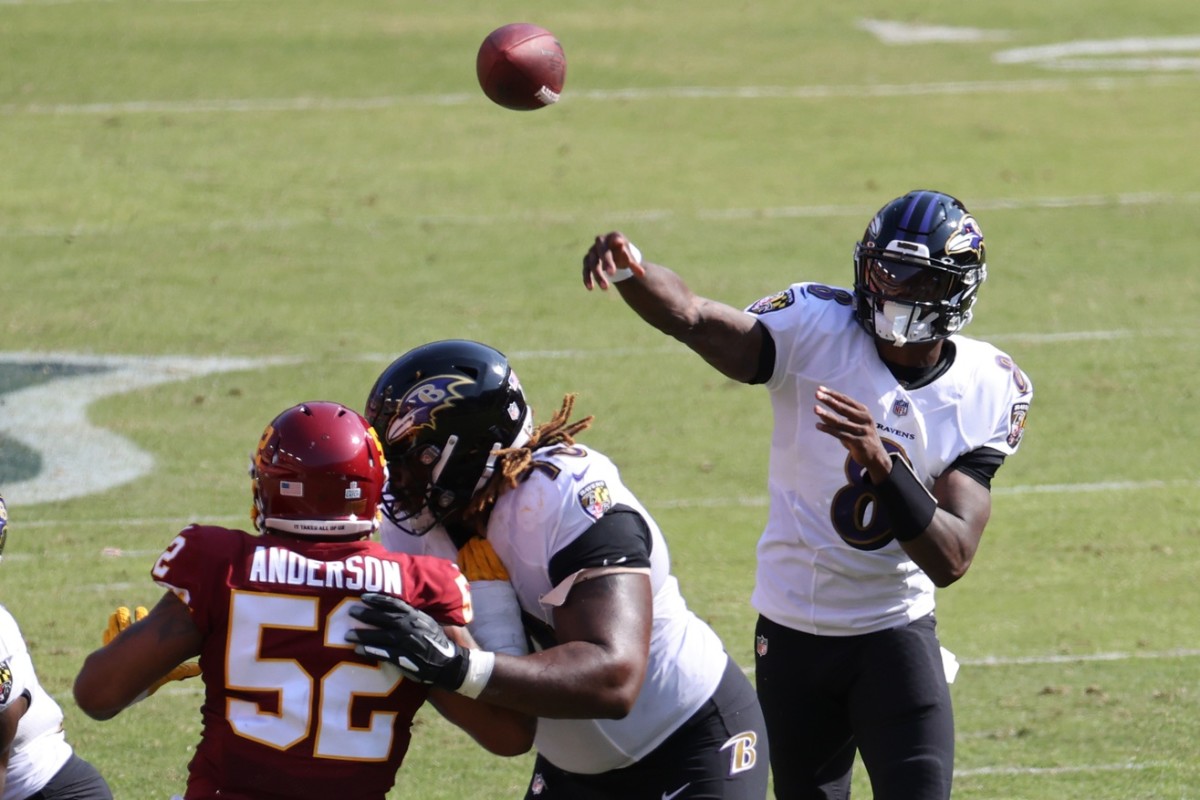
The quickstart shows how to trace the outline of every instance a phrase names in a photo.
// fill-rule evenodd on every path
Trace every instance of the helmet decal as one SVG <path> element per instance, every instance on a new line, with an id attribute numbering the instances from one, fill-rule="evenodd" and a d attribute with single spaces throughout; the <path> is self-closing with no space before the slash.
<path id="1" fill-rule="evenodd" d="M 465 396 L 459 390 L 461 386 L 470 385 L 474 382 L 460 375 L 447 374 L 435 376 L 424 380 L 412 387 L 396 405 L 396 412 L 385 430 L 385 438 L 388 443 L 398 442 L 413 431 L 425 428 L 437 429 L 436 417 L 440 411 L 451 408 Z"/>
<path id="2" fill-rule="evenodd" d="M 974 253 L 977 257 L 982 258 L 983 234 L 976 220 L 968 214 L 960 220 L 956 230 L 948 238 L 944 246 L 946 254 L 956 254 L 968 252 Z"/>
<path id="3" fill-rule="evenodd" d="M 383 442 L 388 461 L 398 465 L 384 501 L 384 514 L 401 529 L 412 535 L 421 535 L 464 509 L 494 474 L 500 450 L 523 445 L 532 433 L 532 416 L 519 381 L 502 352 L 478 342 L 457 339 L 431 342 L 412 349 L 394 360 L 378 377 L 366 403 L 367 416 Z"/>

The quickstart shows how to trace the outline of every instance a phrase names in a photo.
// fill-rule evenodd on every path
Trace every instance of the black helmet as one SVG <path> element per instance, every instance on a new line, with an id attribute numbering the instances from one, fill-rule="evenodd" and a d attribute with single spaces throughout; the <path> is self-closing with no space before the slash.
<path id="1" fill-rule="evenodd" d="M 532 415 L 517 378 L 503 353 L 481 343 L 464 340 L 445 340 L 422 345 L 399 357 L 379 376 L 367 400 L 366 416 L 380 437 L 391 468 L 390 486 L 384 497 L 384 513 L 398 526 L 412 535 L 422 535 L 452 514 L 461 511 L 494 473 L 496 451 L 525 443 L 532 432 Z"/>
<path id="2" fill-rule="evenodd" d="M 871 335 L 900 344 L 931 341 L 955 334 L 970 321 L 978 289 L 986 278 L 984 238 L 979 225 L 958 199 L 938 191 L 913 191 L 888 203 L 875 215 L 854 251 L 856 319 Z"/>

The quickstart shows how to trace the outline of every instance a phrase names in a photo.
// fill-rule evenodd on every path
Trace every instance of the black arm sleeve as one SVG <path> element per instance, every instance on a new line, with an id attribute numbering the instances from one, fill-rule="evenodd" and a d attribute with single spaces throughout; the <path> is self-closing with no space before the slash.
<path id="1" fill-rule="evenodd" d="M 551 557 L 549 565 L 549 575 L 552 585 L 557 585 L 571 575 L 582 569 L 618 565 L 625 567 L 646 568 L 650 567 L 650 554 L 652 546 L 650 529 L 639 512 L 627 506 L 616 505 L 571 543 Z"/>
<path id="2" fill-rule="evenodd" d="M 747 382 L 752 385 L 765 383 L 770 380 L 774 371 L 776 355 L 776 348 L 771 332 L 761 323 L 756 323 L 762 332 L 762 346 L 759 354 L 757 367 L 755 375 Z"/>
<path id="3" fill-rule="evenodd" d="M 962 455 L 951 464 L 948 469 L 960 471 L 972 478 L 982 485 L 990 490 L 992 478 L 1005 460 L 1005 455 L 1000 451 L 986 447 L 981 447 Z"/>

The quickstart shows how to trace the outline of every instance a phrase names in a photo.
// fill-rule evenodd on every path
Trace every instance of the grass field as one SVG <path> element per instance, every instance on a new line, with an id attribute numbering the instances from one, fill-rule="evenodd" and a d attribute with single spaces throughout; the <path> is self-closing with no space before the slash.
<path id="1" fill-rule="evenodd" d="M 1200 798 L 1200 506 L 1199 253 L 1200 12 L 1193 0 L 1010 2 L 981 9 L 941 0 L 879 4 L 766 0 L 698 9 L 694 3 L 396 2 L 389 0 L 0 0 L 0 485 L 13 517 L 0 597 L 21 623 L 44 683 L 65 708 L 70 741 L 105 773 L 121 800 L 163 800 L 180 789 L 198 733 L 199 688 L 181 683 L 103 725 L 81 715 L 69 687 L 112 607 L 156 600 L 147 569 L 183 523 L 248 521 L 247 458 L 267 420 L 298 400 L 331 399 L 361 407 L 374 377 L 394 356 L 423 341 L 451 336 L 482 339 L 509 354 L 537 408 L 549 412 L 568 390 L 597 421 L 585 439 L 612 456 L 665 530 L 685 595 L 743 665 L 751 665 L 753 545 L 764 519 L 769 410 L 764 391 L 728 383 L 687 351 L 638 322 L 616 297 L 583 291 L 578 264 L 594 236 L 617 227 L 704 294 L 741 306 L 803 278 L 847 285 L 852 245 L 880 204 L 912 188 L 939 188 L 963 198 L 987 234 L 990 273 L 969 332 L 1005 348 L 1036 383 L 1025 445 L 997 476 L 993 517 L 971 574 L 938 596 L 941 638 L 964 662 L 956 684 L 958 799 L 1105 800 Z M 570 64 L 562 102 L 539 112 L 513 113 L 489 104 L 475 86 L 474 51 L 488 31 L 508 21 L 534 21 L 558 34 Z M 425 712 L 393 797 L 476 799 L 523 796 L 530 759 L 495 759 Z M 854 796 L 871 796 L 860 771 Z"/>

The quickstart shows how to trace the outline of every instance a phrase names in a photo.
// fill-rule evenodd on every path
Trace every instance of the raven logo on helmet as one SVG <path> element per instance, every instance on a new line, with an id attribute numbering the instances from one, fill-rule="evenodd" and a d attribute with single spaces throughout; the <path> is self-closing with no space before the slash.
<path id="1" fill-rule="evenodd" d="M 970 252 L 982 259 L 984 237 L 980 227 L 973 216 L 967 215 L 959 221 L 957 229 L 948 238 L 944 246 L 946 254 L 956 254 Z"/>
<path id="2" fill-rule="evenodd" d="M 458 389 L 463 386 L 472 385 L 473 381 L 460 375 L 438 375 L 425 380 L 410 389 L 396 405 L 396 411 L 385 432 L 386 441 L 390 444 L 400 441 L 412 432 L 423 428 L 437 429 L 436 417 L 440 411 L 453 407 L 456 401 L 463 399 L 463 395 Z"/>

